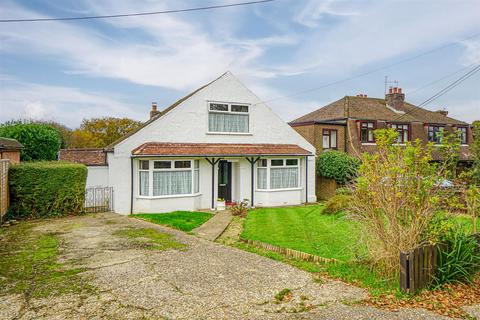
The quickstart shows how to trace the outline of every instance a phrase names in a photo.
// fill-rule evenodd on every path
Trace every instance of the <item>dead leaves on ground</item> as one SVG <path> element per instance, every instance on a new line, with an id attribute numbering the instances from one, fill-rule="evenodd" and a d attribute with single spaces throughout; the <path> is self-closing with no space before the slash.
<path id="1" fill-rule="evenodd" d="M 385 295 L 378 297 L 371 297 L 366 300 L 364 304 L 379 308 L 395 311 L 401 308 L 422 308 L 446 316 L 460 318 L 468 316 L 462 307 L 476 304 L 480 304 L 480 276 L 477 276 L 471 284 L 450 284 L 446 285 L 440 289 L 430 291 L 426 290 L 414 296 L 406 298 L 398 298 L 393 295 Z"/>

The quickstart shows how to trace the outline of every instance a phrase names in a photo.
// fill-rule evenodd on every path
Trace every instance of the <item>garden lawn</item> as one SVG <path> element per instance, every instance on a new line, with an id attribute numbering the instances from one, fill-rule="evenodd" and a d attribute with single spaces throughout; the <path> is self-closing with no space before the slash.
<path id="1" fill-rule="evenodd" d="M 171 213 L 149 214 L 137 214 L 133 215 L 133 217 L 148 221 L 156 224 L 165 225 L 177 229 L 188 232 L 198 227 L 203 224 L 211 218 L 213 214 L 205 212 L 179 211 L 169 212 Z"/>
<path id="2" fill-rule="evenodd" d="M 358 236 L 357 224 L 353 221 L 347 220 L 343 214 L 331 215 L 324 215 L 321 213 L 323 209 L 323 205 L 314 205 L 310 206 L 289 207 L 281 208 L 264 208 L 253 210 L 249 212 L 244 224 L 244 230 L 240 237 L 245 239 L 256 240 L 275 245 L 305 252 L 327 258 L 332 258 L 344 261 L 349 261 L 355 258 L 357 253 L 363 253 L 364 251 L 356 245 Z"/>

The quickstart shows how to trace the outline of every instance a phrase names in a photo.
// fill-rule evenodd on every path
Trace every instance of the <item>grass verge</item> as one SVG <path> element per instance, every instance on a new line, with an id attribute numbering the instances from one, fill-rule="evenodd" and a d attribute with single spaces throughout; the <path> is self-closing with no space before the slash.
<path id="1" fill-rule="evenodd" d="M 206 212 L 176 211 L 172 212 L 159 214 L 137 214 L 133 215 L 133 217 L 148 221 L 157 224 L 168 226 L 183 231 L 188 232 L 200 226 L 210 219 L 213 215 L 213 214 Z"/>
<path id="2" fill-rule="evenodd" d="M 68 293 L 79 293 L 93 290 L 92 286 L 82 279 L 80 275 L 84 270 L 80 268 L 70 268 L 67 264 L 58 262 L 60 241 L 56 234 L 37 232 L 33 230 L 33 222 L 23 222 L 17 225 L 4 230 L 0 237 L 0 295 L 19 293 L 24 294 L 26 298 L 41 298 Z"/>

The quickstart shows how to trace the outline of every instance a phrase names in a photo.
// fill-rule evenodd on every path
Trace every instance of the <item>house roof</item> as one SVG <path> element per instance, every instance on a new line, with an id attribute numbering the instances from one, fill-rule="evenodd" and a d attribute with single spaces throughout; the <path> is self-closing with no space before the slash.
<path id="1" fill-rule="evenodd" d="M 345 97 L 303 116 L 292 121 L 291 124 L 297 124 L 307 122 L 311 122 L 344 119 L 349 118 L 371 120 L 378 120 L 402 122 L 417 122 L 462 125 L 469 125 L 465 122 L 451 118 L 440 113 L 421 108 L 407 102 L 403 105 L 406 111 L 403 115 L 386 106 L 385 99 L 350 96 Z"/>
<path id="2" fill-rule="evenodd" d="M 106 158 L 106 154 L 103 149 L 89 148 L 84 148 L 80 149 L 61 149 L 59 153 L 59 160 L 72 162 L 77 163 L 84 164 L 88 166 L 102 166 L 107 165 Z"/>
<path id="3" fill-rule="evenodd" d="M 0 150 L 21 150 L 23 147 L 24 146 L 17 141 L 17 140 L 9 138 L 1 137 L 0 138 Z"/>
<path id="4" fill-rule="evenodd" d="M 115 141 L 106 147 L 104 151 L 113 151 L 113 148 L 118 144 L 142 129 L 151 123 L 160 118 L 189 98 L 195 94 L 211 84 L 224 76 L 231 72 L 227 71 L 219 77 L 200 87 L 192 92 L 181 98 L 168 107 L 164 109 L 137 128 L 120 138 Z"/>
<path id="5" fill-rule="evenodd" d="M 273 155 L 291 156 L 296 155 L 311 155 L 312 153 L 296 145 L 290 144 L 237 144 L 215 143 L 171 143 L 147 142 L 134 149 L 131 154 L 134 156 L 250 156 Z"/>

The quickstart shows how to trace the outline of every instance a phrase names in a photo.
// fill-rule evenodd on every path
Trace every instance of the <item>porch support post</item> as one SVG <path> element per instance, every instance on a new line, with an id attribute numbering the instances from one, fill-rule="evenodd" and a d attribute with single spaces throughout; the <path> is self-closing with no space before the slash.
<path id="1" fill-rule="evenodd" d="M 305 178 L 305 203 L 308 203 L 308 156 L 305 156 L 305 173 L 306 171 Z"/>
<path id="2" fill-rule="evenodd" d="M 218 159 L 213 158 L 209 159 L 210 158 L 204 158 L 211 164 L 212 168 L 212 184 L 211 191 L 212 193 L 211 208 L 213 211 L 215 208 L 215 193 L 214 195 L 215 187 L 215 165 L 222 159 L 220 158 L 216 158 Z"/>
<path id="3" fill-rule="evenodd" d="M 254 166 L 256 162 L 260 159 L 260 157 L 254 158 L 250 158 L 246 157 L 247 161 L 251 164 L 251 207 L 254 207 Z"/>

